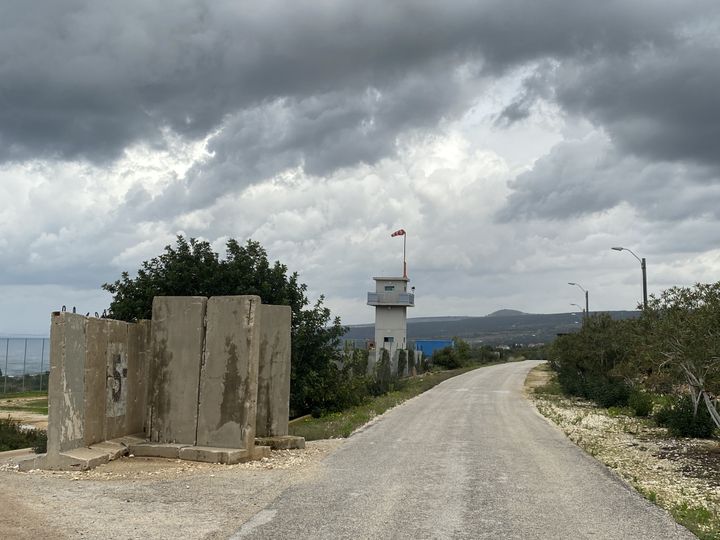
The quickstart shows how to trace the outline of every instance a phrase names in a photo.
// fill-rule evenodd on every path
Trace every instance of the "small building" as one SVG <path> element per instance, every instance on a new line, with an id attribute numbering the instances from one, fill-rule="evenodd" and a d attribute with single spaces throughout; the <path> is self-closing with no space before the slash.
<path id="1" fill-rule="evenodd" d="M 421 351 L 424 357 L 428 357 L 433 355 L 434 351 L 454 346 L 453 340 L 447 339 L 436 339 L 434 340 L 415 340 L 415 350 Z"/>

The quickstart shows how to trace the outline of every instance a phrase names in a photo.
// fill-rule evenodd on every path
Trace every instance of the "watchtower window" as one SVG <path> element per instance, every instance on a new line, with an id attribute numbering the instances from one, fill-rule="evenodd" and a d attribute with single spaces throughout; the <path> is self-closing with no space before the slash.
<path id="1" fill-rule="evenodd" d="M 394 285 L 386 285 L 385 287 L 384 285 L 384 290 L 387 292 L 394 291 L 395 287 Z"/>
<path id="2" fill-rule="evenodd" d="M 394 337 L 390 336 L 392 337 L 384 337 L 384 342 L 386 343 L 390 343 L 394 342 Z"/>

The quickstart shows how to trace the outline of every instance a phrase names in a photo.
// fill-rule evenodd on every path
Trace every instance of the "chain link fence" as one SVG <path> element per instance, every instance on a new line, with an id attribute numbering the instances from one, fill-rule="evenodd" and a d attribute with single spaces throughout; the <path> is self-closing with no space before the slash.
<path id="1" fill-rule="evenodd" d="M 47 383 L 49 371 L 49 338 L 0 338 L 0 395 L 31 391 L 40 391 L 47 390 Z"/>

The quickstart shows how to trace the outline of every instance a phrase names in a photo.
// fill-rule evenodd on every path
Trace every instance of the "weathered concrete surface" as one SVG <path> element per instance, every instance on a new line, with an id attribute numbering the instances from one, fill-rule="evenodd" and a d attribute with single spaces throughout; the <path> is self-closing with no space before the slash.
<path id="1" fill-rule="evenodd" d="M 129 335 L 132 327 L 127 323 L 115 320 L 107 320 L 107 347 L 104 365 L 106 375 L 105 396 L 105 418 L 106 422 L 104 439 L 112 439 L 129 433 L 127 428 L 128 382 L 128 366 L 130 350 L 129 343 Z"/>
<path id="2" fill-rule="evenodd" d="M 105 440 L 106 390 L 106 374 L 108 331 L 108 325 L 106 320 L 98 318 L 85 318 L 86 332 L 85 341 L 86 351 L 84 367 L 84 445 L 88 446 L 94 443 Z"/>
<path id="3" fill-rule="evenodd" d="M 218 296 L 209 299 L 207 305 L 207 329 L 204 361 L 200 377 L 197 434 L 196 445 L 203 446 L 252 449 L 254 443 L 257 400 L 258 364 L 260 328 L 259 315 L 260 298 L 256 296 Z"/>
<path id="4" fill-rule="evenodd" d="M 152 387 L 149 398 L 149 435 L 153 442 L 195 444 L 198 413 L 198 392 L 204 337 L 204 324 L 207 300 L 203 297 L 155 297 L 153 304 L 152 327 L 152 353 L 151 376 Z"/>
<path id="5" fill-rule="evenodd" d="M 291 366 L 291 310 L 290 306 L 262 305 L 260 309 L 260 338 L 256 426 L 255 437 L 274 437 L 288 435 L 289 405 Z"/>
<path id="6" fill-rule="evenodd" d="M 274 450 L 301 449 L 305 448 L 305 438 L 297 436 L 285 435 L 286 436 L 268 437 L 255 437 L 255 444 L 259 446 L 266 446 L 270 447 Z"/>
<path id="7" fill-rule="evenodd" d="M 482 368 L 449 380 L 387 413 L 378 421 L 348 439 L 339 450 L 325 461 L 318 476 L 291 488 L 261 511 L 229 538 L 322 539 L 354 538 L 373 539 L 579 539 L 623 540 L 636 539 L 694 539 L 693 535 L 568 440 L 566 436 L 540 416 L 521 394 L 525 375 L 537 362 L 518 362 Z"/>
<path id="8" fill-rule="evenodd" d="M 50 371 L 48 387 L 49 404 L 48 425 L 48 456 L 57 456 L 60 452 L 81 446 L 84 442 L 85 399 L 84 374 L 86 352 L 85 343 L 86 334 L 85 317 L 76 314 L 54 312 L 51 318 L 51 330 Z"/>
<path id="9" fill-rule="evenodd" d="M 151 320 L 142 320 L 128 328 L 128 363 L 127 384 L 129 391 L 127 399 L 127 410 L 125 422 L 125 434 L 131 434 L 147 432 L 147 398 L 149 390 L 148 385 L 150 371 L 151 353 Z"/>
<path id="10" fill-rule="evenodd" d="M 201 446 L 189 446 L 181 449 L 179 453 L 179 459 L 209 463 L 234 464 L 249 460 L 252 452 L 246 449 L 230 448 L 224 448 Z"/>
<path id="11" fill-rule="evenodd" d="M 132 454 L 138 457 L 156 457 L 172 459 L 178 459 L 180 450 L 190 445 L 178 443 L 164 443 L 140 442 L 138 443 L 130 444 L 128 448 L 130 454 Z"/>

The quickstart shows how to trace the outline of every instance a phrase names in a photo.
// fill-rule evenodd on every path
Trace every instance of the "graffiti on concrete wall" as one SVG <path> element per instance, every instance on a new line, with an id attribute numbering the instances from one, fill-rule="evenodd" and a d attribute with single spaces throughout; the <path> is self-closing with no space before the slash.
<path id="1" fill-rule="evenodd" d="M 110 344 L 108 349 L 107 362 L 107 381 L 106 390 L 107 394 L 106 405 L 106 415 L 109 417 L 117 417 L 126 415 L 127 391 L 127 353 L 120 344 Z"/>

